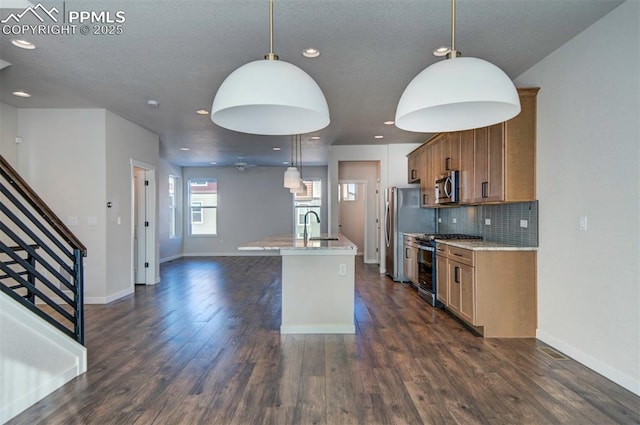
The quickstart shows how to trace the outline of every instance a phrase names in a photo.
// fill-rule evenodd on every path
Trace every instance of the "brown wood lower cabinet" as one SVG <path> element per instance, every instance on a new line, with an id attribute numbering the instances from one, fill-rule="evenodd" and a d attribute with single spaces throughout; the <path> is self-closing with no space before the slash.
<path id="1" fill-rule="evenodd" d="M 519 250 L 499 251 L 471 250 L 445 245 L 438 252 L 436 267 L 437 273 L 438 297 L 448 310 L 473 327 L 485 337 L 535 337 L 537 322 L 536 269 L 536 252 Z"/>

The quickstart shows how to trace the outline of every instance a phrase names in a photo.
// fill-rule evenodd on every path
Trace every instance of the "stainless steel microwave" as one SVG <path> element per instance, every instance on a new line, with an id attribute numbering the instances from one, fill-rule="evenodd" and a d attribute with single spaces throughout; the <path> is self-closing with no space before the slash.
<path id="1" fill-rule="evenodd" d="M 437 178 L 435 182 L 435 204 L 448 204 L 457 203 L 459 200 L 459 171 L 453 170 Z"/>

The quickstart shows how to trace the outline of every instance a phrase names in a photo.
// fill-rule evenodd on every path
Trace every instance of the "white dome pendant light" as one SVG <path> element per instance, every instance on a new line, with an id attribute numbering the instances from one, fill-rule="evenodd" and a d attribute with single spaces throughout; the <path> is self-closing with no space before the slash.
<path id="1" fill-rule="evenodd" d="M 215 95 L 212 106 L 211 118 L 214 123 L 222 127 L 243 133 L 267 135 L 280 135 L 306 133 L 322 129 L 330 123 L 330 117 L 327 102 L 319 86 L 307 73 L 292 64 L 278 60 L 278 56 L 273 53 L 273 0 L 269 0 L 269 23 L 270 51 L 263 60 L 253 61 L 238 68 L 225 79 Z"/>
<path id="2" fill-rule="evenodd" d="M 290 156 L 291 158 L 290 165 L 287 169 L 284 174 L 284 187 L 289 189 L 293 189 L 297 187 L 301 178 L 301 174 L 295 166 L 294 153 L 294 137 L 292 134 L 291 139 L 291 152 Z"/>
<path id="3" fill-rule="evenodd" d="M 455 0 L 452 0 L 452 21 L 451 50 L 444 61 L 438 62 L 425 69 L 410 82 L 401 97 L 397 107 L 395 122 L 397 127 L 405 130 L 419 132 L 449 132 L 484 127 L 508 120 L 519 114 L 521 109 L 518 93 L 510 78 L 499 68 L 485 60 L 469 57 L 457 57 L 461 54 L 455 50 Z"/>

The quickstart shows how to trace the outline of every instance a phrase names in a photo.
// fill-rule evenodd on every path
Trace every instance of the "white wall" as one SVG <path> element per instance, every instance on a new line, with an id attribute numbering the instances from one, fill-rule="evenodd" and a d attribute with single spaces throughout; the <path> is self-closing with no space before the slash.
<path id="1" fill-rule="evenodd" d="M 159 254 L 160 262 L 168 261 L 182 256 L 183 228 L 183 218 L 184 214 L 177 214 L 176 221 L 179 234 L 172 238 L 169 229 L 170 222 L 168 204 L 169 206 L 169 186 L 168 181 L 170 175 L 178 177 L 180 185 L 183 182 L 182 177 L 183 171 L 182 167 L 173 164 L 164 159 L 160 159 L 158 163 L 158 171 L 157 175 L 158 181 L 158 193 L 159 217 L 158 215 Z M 177 190 L 183 193 L 183 184 Z M 179 211 L 183 211 L 182 206 L 180 206 Z"/>
<path id="2" fill-rule="evenodd" d="M 88 255 L 85 259 L 85 302 L 90 303 L 104 303 L 112 301 L 133 291 L 131 276 L 131 158 L 155 165 L 158 160 L 159 144 L 158 137 L 144 129 L 103 109 L 18 109 L 18 135 L 23 138 L 23 143 L 18 145 L 19 171 L 22 176 L 70 229 L 87 247 Z M 69 217 L 77 217 L 78 225 L 69 225 Z M 156 251 L 156 276 L 159 276 L 158 255 Z M 89 225 L 89 217 L 96 217 L 96 225 Z M 112 208 L 105 207 L 108 200 L 114 204 Z M 117 216 L 123 224 L 117 225 Z"/>
<path id="3" fill-rule="evenodd" d="M 418 144 L 393 144 L 389 145 L 335 145 L 330 147 L 330 155 L 328 167 L 329 191 L 328 195 L 329 215 L 329 232 L 338 232 L 338 215 L 337 186 L 339 178 L 339 161 L 380 161 L 380 181 L 379 206 L 378 216 L 383 217 L 385 202 L 384 195 L 387 187 L 407 183 L 407 164 L 406 155 L 420 145 Z M 380 259 L 385 257 L 385 245 L 380 243 Z M 380 261 L 380 272 L 384 272 L 384 261 Z M 380 241 L 384 235 L 379 235 Z"/>
<path id="4" fill-rule="evenodd" d="M 0 154 L 9 162 L 12 167 L 17 168 L 18 164 L 18 152 L 17 145 L 15 142 L 17 135 L 17 125 L 18 121 L 17 114 L 17 109 L 9 105 L 0 102 Z"/>
<path id="5" fill-rule="evenodd" d="M 640 36 L 639 31 L 640 1 L 629 0 L 516 79 L 517 86 L 539 86 L 537 148 L 540 247 L 538 255 L 538 337 L 630 390 L 640 395 L 640 98 Z M 588 232 L 578 231 L 579 216 L 588 216 Z"/>
<path id="6" fill-rule="evenodd" d="M 158 136 L 108 111 L 106 111 L 106 201 L 112 202 L 112 208 L 107 208 L 105 203 L 101 206 L 106 212 L 106 231 L 107 238 L 106 255 L 106 280 L 107 288 L 106 295 L 108 300 L 116 299 L 133 292 L 132 270 L 130 266 L 133 255 L 132 248 L 132 179 L 131 160 L 139 161 L 153 166 L 157 165 L 159 158 L 159 140 Z M 159 279 L 159 250 L 156 249 L 154 262 L 156 270 L 154 283 Z M 119 216 L 121 224 L 117 222 Z M 155 226 L 157 240 L 157 226 Z"/>
<path id="7" fill-rule="evenodd" d="M 378 260 L 375 249 L 380 242 L 379 237 L 378 227 L 376 223 L 376 210 L 378 199 L 376 193 L 379 170 L 379 163 L 375 161 L 339 161 L 339 180 L 351 180 L 366 181 L 367 185 L 366 188 L 367 192 L 365 198 L 366 202 L 365 209 L 366 219 L 365 223 L 366 227 L 365 231 L 366 235 L 366 249 L 360 248 L 360 253 L 364 252 L 364 262 L 378 264 Z M 380 216 L 380 222 L 382 222 L 382 216 Z"/>
<path id="8" fill-rule="evenodd" d="M 293 233 L 293 203 L 292 194 L 282 186 L 285 167 L 251 167 L 242 172 L 233 167 L 183 167 L 184 204 L 184 217 L 189 218 L 187 185 L 190 178 L 212 177 L 218 181 L 218 234 L 214 236 L 188 236 L 188 227 L 184 228 L 183 247 L 184 255 L 256 255 L 249 251 L 238 252 L 237 247 L 248 242 L 258 240 L 270 235 Z M 326 167 L 303 167 L 303 178 L 320 178 L 326 188 Z M 322 216 L 326 218 L 326 195 L 324 195 Z M 322 221 L 321 229 L 325 228 L 326 219 Z"/>
<path id="9" fill-rule="evenodd" d="M 18 170 L 21 175 L 36 191 L 39 195 L 67 225 L 69 216 L 78 217 L 78 225 L 68 227 L 87 247 L 88 255 L 84 260 L 85 282 L 85 299 L 87 303 L 104 301 L 107 295 L 106 268 L 106 211 L 105 110 L 99 109 L 18 109 L 18 133 L 23 139 L 23 143 L 18 146 L 19 165 Z M 97 225 L 91 227 L 88 223 L 88 217 L 97 217 Z"/>
<path id="10" fill-rule="evenodd" d="M 392 144 L 388 145 L 388 152 L 389 168 L 387 187 L 402 185 L 406 185 L 408 182 L 407 178 L 408 170 L 407 154 L 419 147 L 422 143 L 412 143 L 408 144 Z"/>

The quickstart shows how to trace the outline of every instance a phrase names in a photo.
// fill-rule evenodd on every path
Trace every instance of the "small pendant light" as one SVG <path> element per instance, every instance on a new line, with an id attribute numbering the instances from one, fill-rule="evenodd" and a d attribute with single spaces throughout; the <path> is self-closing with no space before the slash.
<path id="1" fill-rule="evenodd" d="M 301 177 L 300 173 L 295 166 L 294 155 L 294 137 L 292 134 L 291 139 L 291 158 L 290 165 L 287 169 L 284 174 L 284 187 L 290 189 L 296 188 L 299 184 L 299 181 Z"/>

